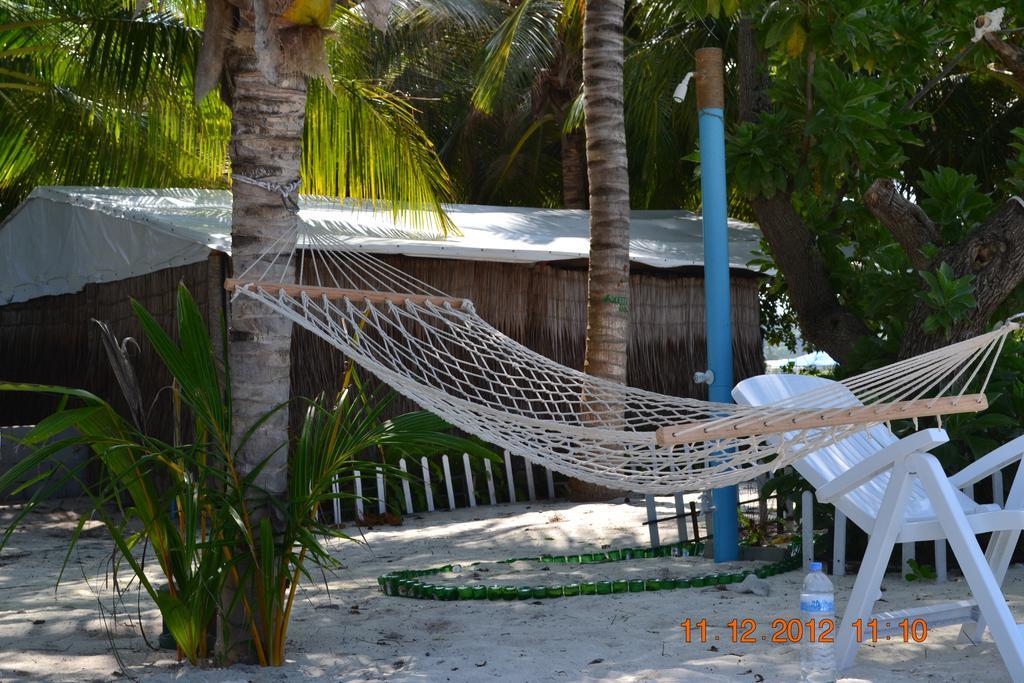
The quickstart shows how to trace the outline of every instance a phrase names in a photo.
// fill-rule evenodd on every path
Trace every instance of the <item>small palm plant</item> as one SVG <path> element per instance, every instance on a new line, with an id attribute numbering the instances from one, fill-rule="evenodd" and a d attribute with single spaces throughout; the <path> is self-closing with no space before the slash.
<path id="1" fill-rule="evenodd" d="M 89 517 L 102 521 L 116 548 L 115 570 L 125 566 L 158 607 L 182 657 L 197 665 L 210 657 L 208 636 L 220 615 L 222 652 L 250 647 L 261 665 L 282 664 L 287 630 L 298 587 L 314 567 L 330 569 L 338 565 L 323 540 L 344 535 L 323 520 L 320 509 L 342 496 L 334 485 L 368 450 L 381 449 L 422 453 L 424 449 L 450 449 L 484 457 L 494 456 L 478 443 L 449 434 L 449 425 L 426 412 L 413 412 L 386 420 L 382 414 L 389 403 L 363 391 L 350 370 L 341 392 L 332 400 L 304 400 L 305 416 L 297 436 L 278 448 L 288 448 L 289 482 L 287 498 L 269 496 L 255 484 L 260 468 L 243 477 L 235 467 L 235 457 L 259 423 L 240 433 L 232 423 L 229 369 L 221 365 L 198 307 L 183 285 L 178 291 L 177 343 L 137 302 L 132 304 L 148 339 L 174 378 L 176 403 L 180 401 L 192 438 L 169 443 L 146 433 L 134 374 L 118 344 L 108 336 L 107 348 L 131 408 L 126 419 L 103 399 L 84 390 L 25 384 L 0 384 L 1 391 L 44 393 L 61 397 L 57 411 L 39 423 L 23 440 L 36 449 L 0 478 L 0 493 L 40 485 L 0 540 L 1 549 L 27 514 L 50 493 L 74 477 L 91 499 L 92 515 L 83 516 L 70 542 L 64 567 Z M 50 472 L 18 485 L 60 450 L 79 444 L 89 445 L 103 472 L 98 483 L 86 480 L 82 468 Z M 144 563 L 150 547 L 166 589 L 159 591 Z M 242 638 L 226 626 L 228 614 L 245 625 Z M 71 428 L 78 434 L 61 438 Z"/>

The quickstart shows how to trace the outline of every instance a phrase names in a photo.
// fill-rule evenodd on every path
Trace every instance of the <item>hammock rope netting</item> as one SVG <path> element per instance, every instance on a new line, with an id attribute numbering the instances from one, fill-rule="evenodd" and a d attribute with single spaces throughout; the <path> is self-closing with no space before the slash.
<path id="1" fill-rule="evenodd" d="M 599 379 L 559 364 L 509 338 L 477 315 L 471 301 L 451 296 L 403 272 L 352 243 L 354 235 L 297 220 L 297 228 L 281 236 L 226 285 L 233 295 L 258 301 L 326 341 L 401 394 L 460 429 L 530 461 L 583 480 L 613 488 L 655 494 L 705 490 L 750 480 L 787 464 L 802 453 L 825 446 L 872 425 L 899 419 L 979 411 L 987 407 L 984 391 L 1007 335 L 1021 326 L 1012 319 L 988 333 L 857 376 L 769 407 L 747 407 L 657 394 Z M 665 367 L 665 372 L 693 372 L 683 361 Z"/>

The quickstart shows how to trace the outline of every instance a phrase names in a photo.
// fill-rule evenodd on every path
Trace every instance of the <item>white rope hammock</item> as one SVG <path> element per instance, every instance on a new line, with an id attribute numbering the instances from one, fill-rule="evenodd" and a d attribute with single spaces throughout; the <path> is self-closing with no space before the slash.
<path id="1" fill-rule="evenodd" d="M 297 229 L 281 238 L 225 286 L 234 294 L 260 302 L 325 340 L 406 397 L 464 431 L 536 463 L 589 482 L 637 492 L 666 493 L 713 488 L 745 481 L 787 464 L 806 449 L 820 448 L 870 425 L 898 419 L 979 411 L 988 407 L 983 393 L 1007 334 L 1021 326 L 1010 320 L 992 332 L 844 380 L 839 384 L 768 408 L 746 407 L 656 394 L 596 378 L 558 364 L 510 339 L 477 315 L 470 301 L 449 296 L 349 244 L 343 234 L 297 221 Z M 689 372 L 681 365 L 665 372 Z"/>

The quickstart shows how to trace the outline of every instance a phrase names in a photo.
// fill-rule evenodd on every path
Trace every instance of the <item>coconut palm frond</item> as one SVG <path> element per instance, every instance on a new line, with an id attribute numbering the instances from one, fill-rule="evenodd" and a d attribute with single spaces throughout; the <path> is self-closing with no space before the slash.
<path id="1" fill-rule="evenodd" d="M 160 11 L 134 9 L 122 0 L 0 0 L 0 215 L 7 212 L 36 185 L 69 184 L 128 186 L 225 186 L 231 112 L 212 94 L 197 105 L 192 100 L 196 58 L 200 49 L 204 4 L 198 0 L 175 0 L 160 4 Z M 307 191 L 388 202 L 393 212 L 425 208 L 436 224 L 447 227 L 440 203 L 450 197 L 450 182 L 411 106 L 382 87 L 369 84 L 379 66 L 372 57 L 378 38 L 353 11 L 340 7 L 331 22 L 338 39 L 330 43 L 335 92 L 315 83 L 311 86 L 304 169 Z M 457 3 L 452 0 L 436 0 L 418 5 L 439 15 L 478 12 L 480 20 L 497 10 L 488 1 Z"/>
<path id="2" fill-rule="evenodd" d="M 218 103 L 210 101 L 197 108 L 189 101 L 193 66 L 201 34 L 177 8 L 134 15 L 122 2 L 110 0 L 55 2 L 51 0 L 22 3 L 0 0 L 0 200 L 3 214 L 37 184 L 92 184 L 165 186 L 173 184 L 216 184 L 223 178 L 226 160 L 227 111 Z M 195 8 L 186 2 L 175 5 L 195 15 Z"/>
<path id="3" fill-rule="evenodd" d="M 483 49 L 482 60 L 472 101 L 475 107 L 486 113 L 493 113 L 496 104 L 507 84 L 518 88 L 527 87 L 534 81 L 538 72 L 548 66 L 554 59 L 558 35 L 558 21 L 562 11 L 561 3 L 536 0 L 524 0 L 508 17 L 487 42 Z"/>
<path id="4" fill-rule="evenodd" d="M 430 141 L 416 123 L 414 110 L 405 102 L 383 90 L 359 81 L 335 82 L 333 93 L 321 82 L 311 83 L 307 108 L 307 121 L 303 152 L 303 183 L 307 191 L 317 194 L 368 199 L 376 205 L 386 205 L 393 214 L 418 227 L 438 227 L 445 232 L 454 229 L 442 209 L 442 202 L 450 198 L 450 180 Z"/>
<path id="5" fill-rule="evenodd" d="M 398 0 L 395 4 L 395 20 L 393 28 L 397 30 L 407 28 L 422 32 L 448 31 L 455 25 L 470 30 L 493 30 L 502 20 L 502 6 L 493 0 Z"/>

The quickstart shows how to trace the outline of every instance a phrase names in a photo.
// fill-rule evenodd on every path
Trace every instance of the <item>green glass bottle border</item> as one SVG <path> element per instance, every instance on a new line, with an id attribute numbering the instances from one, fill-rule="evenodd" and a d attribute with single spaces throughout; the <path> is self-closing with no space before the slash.
<path id="1" fill-rule="evenodd" d="M 432 584 L 421 578 L 452 571 L 453 564 L 422 570 L 401 570 L 378 577 L 378 585 L 386 595 L 422 599 L 445 600 L 511 600 L 544 599 L 585 595 L 603 595 L 705 587 L 741 582 L 750 574 L 763 578 L 800 568 L 799 546 L 791 545 L 786 559 L 751 570 L 719 573 L 689 578 L 671 578 L 621 579 L 609 581 L 592 581 L 551 586 L 530 586 L 471 584 L 456 586 Z M 698 556 L 703 552 L 704 544 L 699 541 L 654 547 L 622 548 L 603 552 L 568 555 L 546 555 L 505 559 L 500 562 L 534 561 L 555 564 L 592 564 L 662 557 L 679 557 Z M 466 566 L 472 567 L 483 563 L 475 562 Z"/>

